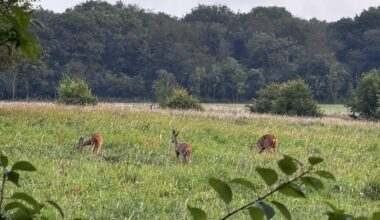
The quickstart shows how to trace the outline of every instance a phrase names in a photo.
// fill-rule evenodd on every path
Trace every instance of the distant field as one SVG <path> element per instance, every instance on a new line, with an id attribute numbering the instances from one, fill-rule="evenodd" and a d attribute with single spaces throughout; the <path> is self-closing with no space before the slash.
<path id="1" fill-rule="evenodd" d="M 348 109 L 345 105 L 335 104 L 321 104 L 319 105 L 323 111 L 328 112 L 337 112 L 348 113 Z"/>
<path id="2" fill-rule="evenodd" d="M 175 111 L 155 109 L 151 110 L 149 104 L 101 104 L 95 107 L 67 107 L 46 103 L 0 103 L 0 149 L 12 160 L 28 160 L 36 166 L 38 171 L 34 173 L 21 173 L 21 188 L 7 187 L 8 195 L 13 191 L 26 191 L 40 200 L 52 199 L 62 206 L 68 220 L 78 217 L 86 219 L 189 219 L 186 204 L 205 209 L 212 220 L 221 216 L 225 208 L 216 194 L 208 185 L 207 180 L 210 176 L 226 180 L 238 177 L 243 177 L 252 181 L 263 193 L 267 190 L 255 171 L 255 167 L 259 166 L 276 168 L 276 160 L 281 158 L 281 153 L 290 155 L 303 161 L 310 155 L 319 155 L 326 159 L 321 168 L 336 174 L 337 182 L 325 181 L 325 189 L 318 193 L 305 189 L 309 196 L 307 200 L 291 199 L 275 194 L 272 198 L 288 204 L 294 219 L 327 219 L 323 214 L 328 209 L 322 201 L 330 201 L 339 207 L 357 215 L 367 215 L 380 209 L 380 201 L 375 201 L 366 197 L 362 190 L 371 182 L 376 181 L 374 176 L 380 174 L 380 123 L 344 120 L 337 118 L 304 118 L 249 114 L 240 109 L 243 105 L 230 109 L 224 106 L 206 105 L 206 112 Z M 182 166 L 175 158 L 174 146 L 170 142 L 172 127 L 180 130 L 179 141 L 192 143 L 194 154 L 192 162 L 189 166 Z M 87 136 L 96 131 L 102 133 L 105 139 L 102 154 L 98 156 L 93 154 L 86 148 L 81 154 L 74 149 L 80 136 Z M 268 132 L 274 133 L 278 138 L 279 153 L 258 155 L 254 149 L 256 140 L 263 134 Z M 235 187 L 233 189 L 237 194 L 232 203 L 233 208 L 243 204 L 254 197 L 248 190 Z M 46 214 L 52 219 L 60 219 L 53 210 L 45 210 Z M 248 219 L 248 215 L 240 214 L 235 219 Z M 343 109 L 334 105 L 333 109 Z M 280 215 L 274 219 L 283 219 Z M 321 106 L 328 109 L 333 107 Z"/>

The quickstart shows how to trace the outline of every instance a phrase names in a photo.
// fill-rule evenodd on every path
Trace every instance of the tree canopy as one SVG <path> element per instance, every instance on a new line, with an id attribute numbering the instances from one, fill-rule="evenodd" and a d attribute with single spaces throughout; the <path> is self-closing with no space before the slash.
<path id="1" fill-rule="evenodd" d="M 14 76 L 5 68 L 1 68 L 0 87 L 0 98 L 9 99 L 13 95 L 8 82 L 15 81 L 13 94 L 18 98 L 28 97 L 50 99 L 55 98 L 57 85 L 64 77 L 82 78 L 88 83 L 95 95 L 101 98 L 135 99 L 154 100 L 154 83 L 159 79 L 158 70 L 165 71 L 172 74 L 177 84 L 202 100 L 219 101 L 247 101 L 255 98 L 262 87 L 271 83 L 280 83 L 295 79 L 302 79 L 310 86 L 313 96 L 320 102 L 330 103 L 347 101 L 363 72 L 379 67 L 380 42 L 378 33 L 380 28 L 380 8 L 369 8 L 353 19 L 344 19 L 331 23 L 314 19 L 306 20 L 295 17 L 282 7 L 257 7 L 246 13 L 236 13 L 222 5 L 200 5 L 182 18 L 173 17 L 163 13 L 155 13 L 142 9 L 135 5 L 126 5 L 121 2 L 113 4 L 102 1 L 87 1 L 61 13 L 41 9 L 36 12 L 35 19 L 42 23 L 45 27 L 32 26 L 32 33 L 36 34 L 43 50 L 40 63 L 23 62 L 14 64 L 14 72 L 20 73 Z M 20 74 L 24 72 L 37 74 Z"/>

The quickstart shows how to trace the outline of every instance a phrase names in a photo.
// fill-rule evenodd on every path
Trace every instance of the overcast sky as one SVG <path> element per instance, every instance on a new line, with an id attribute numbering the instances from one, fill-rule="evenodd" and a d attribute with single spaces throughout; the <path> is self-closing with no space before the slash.
<path id="1" fill-rule="evenodd" d="M 181 17 L 187 13 L 191 12 L 191 9 L 195 7 L 199 4 L 221 4 L 226 5 L 234 11 L 246 12 L 257 6 L 279 6 L 284 7 L 295 16 L 307 19 L 313 18 L 314 17 L 320 20 L 335 21 L 343 17 L 353 17 L 372 6 L 380 6 L 380 0 L 121 0 L 126 4 L 136 4 L 145 9 L 149 9 L 155 12 L 162 12 L 179 17 Z M 64 12 L 66 8 L 70 8 L 79 3 L 85 2 L 85 0 L 40 0 L 40 4 L 43 8 L 55 11 L 56 12 Z M 114 3 L 118 0 L 107 0 L 111 3 Z"/>

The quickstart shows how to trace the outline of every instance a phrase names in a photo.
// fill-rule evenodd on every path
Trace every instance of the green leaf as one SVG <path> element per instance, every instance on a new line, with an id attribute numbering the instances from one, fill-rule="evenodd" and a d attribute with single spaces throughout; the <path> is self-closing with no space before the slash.
<path id="1" fill-rule="evenodd" d="M 33 206 L 33 207 L 37 214 L 44 206 L 44 205 L 37 202 L 34 198 L 29 195 L 25 193 L 20 192 L 16 192 L 9 198 L 15 199 L 19 199 L 28 203 Z"/>
<path id="2" fill-rule="evenodd" d="M 214 189 L 225 202 L 227 204 L 231 202 L 232 200 L 233 194 L 232 196 L 232 191 L 228 184 L 218 179 L 214 178 L 210 178 L 209 181 L 210 186 Z"/>
<path id="3" fill-rule="evenodd" d="M 319 157 L 309 157 L 308 160 L 310 164 L 314 166 L 315 165 L 320 163 L 324 161 L 324 159 Z"/>
<path id="4" fill-rule="evenodd" d="M 17 172 L 11 171 L 7 173 L 7 180 L 13 183 L 17 186 L 20 187 L 19 182 L 19 174 Z"/>
<path id="5" fill-rule="evenodd" d="M 15 15 L 15 17 L 14 17 L 17 23 L 14 23 L 15 26 L 18 31 L 23 32 L 21 31 L 26 31 L 30 23 L 30 17 L 24 10 L 17 6 L 13 6 L 12 5 L 11 10 Z"/>
<path id="6" fill-rule="evenodd" d="M 24 171 L 35 171 L 36 169 L 32 164 L 26 161 L 19 161 L 17 162 L 13 165 L 11 170 L 13 171 L 17 170 Z"/>
<path id="7" fill-rule="evenodd" d="M 380 212 L 375 212 L 374 214 L 373 212 L 372 220 L 380 220 Z"/>
<path id="8" fill-rule="evenodd" d="M 302 183 L 307 186 L 310 187 L 314 188 L 315 190 L 319 190 L 324 188 L 323 182 L 318 179 L 314 177 L 306 176 L 307 177 L 302 177 L 301 180 Z"/>
<path id="9" fill-rule="evenodd" d="M 14 209 L 21 209 L 28 213 L 30 213 L 30 209 L 23 204 L 19 202 L 13 201 L 15 202 L 10 202 L 5 205 L 4 210 L 6 212 L 7 212 Z"/>
<path id="10" fill-rule="evenodd" d="M 4 168 L 8 166 L 8 159 L 5 155 L 1 154 L 0 157 L 0 166 L 2 166 Z"/>
<path id="11" fill-rule="evenodd" d="M 4 208 L 5 212 L 10 212 L 9 217 L 9 219 L 31 219 L 31 215 L 30 211 L 24 204 L 17 202 L 9 202 L 11 203 L 7 203 L 7 204 Z"/>
<path id="12" fill-rule="evenodd" d="M 279 190 L 280 193 L 287 196 L 291 197 L 300 198 L 306 198 L 305 194 L 302 191 L 296 184 L 292 183 L 290 183 L 285 187 Z"/>
<path id="13" fill-rule="evenodd" d="M 258 207 L 261 209 L 268 220 L 273 218 L 273 217 L 275 214 L 275 212 L 273 208 L 268 204 L 263 201 L 259 201 L 257 204 L 257 208 Z"/>
<path id="14" fill-rule="evenodd" d="M 319 176 L 324 178 L 327 179 L 334 180 L 334 181 L 336 180 L 334 176 L 334 175 L 327 171 L 316 171 L 315 174 L 319 175 Z"/>
<path id="15" fill-rule="evenodd" d="M 264 219 L 264 215 L 263 211 L 259 208 L 255 206 L 252 206 L 248 208 L 249 212 L 249 214 L 252 220 L 262 220 Z"/>
<path id="16" fill-rule="evenodd" d="M 352 220 L 355 218 L 351 215 L 341 213 L 327 212 L 324 214 L 328 215 L 328 220 Z"/>
<path id="17" fill-rule="evenodd" d="M 284 155 L 284 158 L 279 161 L 278 164 L 278 165 L 282 172 L 286 174 L 286 175 L 290 175 L 297 171 L 298 168 L 296 163 L 293 158 L 292 158 L 288 156 Z"/>
<path id="18" fill-rule="evenodd" d="M 194 220 L 207 220 L 207 216 L 205 212 L 201 209 L 193 207 L 187 206 L 187 208 L 189 211 L 193 219 Z"/>
<path id="19" fill-rule="evenodd" d="M 277 182 L 278 178 L 278 176 L 276 172 L 272 169 L 267 168 L 263 168 L 258 167 L 256 170 L 260 176 L 265 182 L 268 186 L 272 185 Z"/>
<path id="20" fill-rule="evenodd" d="M 58 204 L 51 200 L 47 200 L 47 203 L 54 207 L 56 210 L 57 208 L 57 210 L 60 214 L 62 218 L 64 218 L 64 214 L 62 209 L 61 208 Z"/>
<path id="21" fill-rule="evenodd" d="M 231 179 L 230 183 L 238 184 L 246 187 L 251 189 L 255 192 L 256 192 L 256 188 L 254 184 L 250 181 L 243 178 L 236 178 L 232 180 Z"/>
<path id="22" fill-rule="evenodd" d="M 291 220 L 292 218 L 292 217 L 289 211 L 285 205 L 279 202 L 275 201 L 271 201 L 272 204 L 276 206 L 277 210 L 278 208 L 279 210 L 286 219 Z"/>
<path id="23" fill-rule="evenodd" d="M 344 210 L 336 208 L 332 203 L 325 201 L 324 202 L 325 204 L 329 206 L 331 210 L 335 213 L 343 214 L 344 212 Z"/>

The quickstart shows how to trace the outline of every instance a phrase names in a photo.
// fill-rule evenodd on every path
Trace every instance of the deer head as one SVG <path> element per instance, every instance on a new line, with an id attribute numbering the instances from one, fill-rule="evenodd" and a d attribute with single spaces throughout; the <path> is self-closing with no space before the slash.
<path id="1" fill-rule="evenodd" d="M 77 149 L 81 149 L 83 146 L 84 141 L 84 137 L 80 137 L 79 140 L 77 147 Z"/>
<path id="2" fill-rule="evenodd" d="M 180 132 L 176 132 L 174 129 L 172 132 L 172 138 L 171 136 L 172 143 L 177 144 L 178 143 L 177 138 L 177 137 L 179 133 Z"/>

